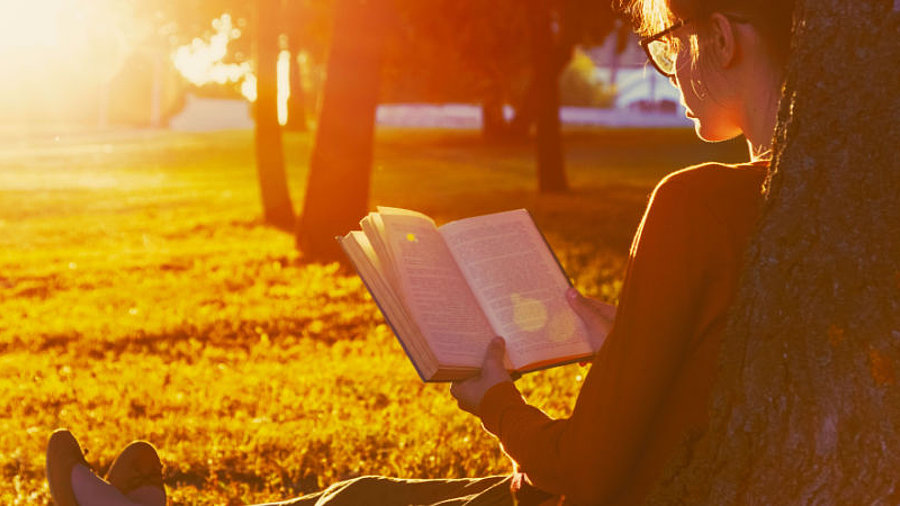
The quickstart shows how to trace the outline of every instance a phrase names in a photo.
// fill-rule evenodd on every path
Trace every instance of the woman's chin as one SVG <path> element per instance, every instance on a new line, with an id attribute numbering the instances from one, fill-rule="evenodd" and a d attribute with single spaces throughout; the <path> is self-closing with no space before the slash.
<path id="1" fill-rule="evenodd" d="M 703 141 L 713 143 L 727 141 L 741 135 L 740 131 L 735 132 L 733 131 L 723 131 L 705 128 L 701 121 L 696 118 L 691 118 L 693 122 L 696 135 Z"/>
<path id="2" fill-rule="evenodd" d="M 710 137 L 710 133 L 706 130 L 698 119 L 694 117 L 690 119 L 694 122 L 694 129 L 697 136 L 702 140 L 706 142 L 716 142 L 716 139 Z"/>

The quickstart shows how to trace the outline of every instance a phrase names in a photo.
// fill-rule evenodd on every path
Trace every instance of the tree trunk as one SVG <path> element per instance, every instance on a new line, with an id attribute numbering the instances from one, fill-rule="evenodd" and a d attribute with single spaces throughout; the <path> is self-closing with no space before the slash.
<path id="1" fill-rule="evenodd" d="M 535 79 L 533 76 L 528 84 L 520 102 L 514 106 L 514 114 L 509 124 L 509 132 L 512 137 L 523 138 L 528 138 L 531 134 L 536 112 Z"/>
<path id="2" fill-rule="evenodd" d="M 561 70 L 558 59 L 559 49 L 556 40 L 550 0 L 529 0 L 532 34 L 534 73 L 533 77 L 536 130 L 536 147 L 538 183 L 540 193 L 566 192 L 568 188 L 562 149 L 561 126 L 559 115 L 559 77 Z"/>
<path id="3" fill-rule="evenodd" d="M 482 135 L 485 140 L 490 141 L 502 140 L 508 136 L 508 124 L 504 116 L 503 103 L 502 99 L 497 96 L 492 96 L 484 99 L 481 105 L 482 115 Z"/>
<path id="4" fill-rule="evenodd" d="M 256 43 L 257 69 L 257 89 L 255 139 L 256 158 L 265 222 L 285 230 L 292 230 L 294 223 L 294 213 L 289 194 L 282 149 L 281 133 L 277 113 L 277 60 L 279 51 L 278 34 L 280 4 L 279 0 L 258 0 L 257 9 L 257 39 Z"/>
<path id="5" fill-rule="evenodd" d="M 302 12 L 287 16 L 291 23 L 288 38 L 288 48 L 290 55 L 289 62 L 289 78 L 290 92 L 287 104 L 287 123 L 284 127 L 290 131 L 304 132 L 308 130 L 306 106 L 306 96 L 302 81 L 302 70 L 299 60 L 301 49 L 299 28 L 302 26 L 297 18 L 302 16 Z"/>
<path id="6" fill-rule="evenodd" d="M 781 104 L 775 142 L 776 155 L 767 185 L 767 195 L 758 231 L 749 248 L 742 281 L 722 345 L 720 375 L 713 390 L 709 429 L 675 457 L 652 502 L 666 504 L 897 504 L 900 500 L 900 394 L 897 382 L 900 357 L 900 161 L 897 154 L 900 144 L 898 78 L 900 15 L 889 0 L 798 0 L 792 59 Z"/>
<path id="7" fill-rule="evenodd" d="M 334 33 L 328 65 L 323 104 L 312 156 L 304 208 L 297 232 L 297 243 L 306 261 L 333 261 L 345 258 L 334 237 L 355 228 L 367 211 L 374 138 L 374 127 L 384 41 L 386 33 L 385 23 L 387 2 L 383 0 L 337 0 Z"/>

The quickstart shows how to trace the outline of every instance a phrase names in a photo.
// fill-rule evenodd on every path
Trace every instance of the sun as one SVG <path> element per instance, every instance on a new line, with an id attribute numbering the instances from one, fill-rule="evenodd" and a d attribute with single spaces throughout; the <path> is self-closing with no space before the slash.
<path id="1" fill-rule="evenodd" d="M 55 114 L 79 106 L 78 90 L 95 90 L 111 79 L 120 70 L 129 49 L 122 25 L 111 0 L 0 0 L 0 107 L 14 105 L 27 116 L 38 109 Z"/>
<path id="2" fill-rule="evenodd" d="M 30 66 L 44 66 L 61 63 L 67 66 L 101 64 L 107 67 L 117 62 L 128 46 L 121 25 L 124 20 L 117 18 L 111 3 L 97 0 L 0 0 L 0 51 L 7 66 L 26 63 Z"/>
<path id="3" fill-rule="evenodd" d="M 5 53 L 35 50 L 47 50 L 58 46 L 62 42 L 59 38 L 63 12 L 66 5 L 66 0 L 0 0 L 0 53 Z"/>

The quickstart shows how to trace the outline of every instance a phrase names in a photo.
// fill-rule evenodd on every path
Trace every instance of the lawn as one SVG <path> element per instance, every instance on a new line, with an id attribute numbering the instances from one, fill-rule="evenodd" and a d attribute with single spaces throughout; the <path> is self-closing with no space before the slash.
<path id="1" fill-rule="evenodd" d="M 88 451 L 88 461 L 102 474 L 125 443 L 146 438 L 160 449 L 171 504 L 212 504 L 258 502 L 296 496 L 363 473 L 413 477 L 459 477 L 508 472 L 512 467 L 476 419 L 458 410 L 445 385 L 422 385 L 358 278 L 334 265 L 303 265 L 289 235 L 262 225 L 250 132 L 199 134 L 144 132 L 58 138 L 33 136 L 0 143 L 0 426 L 0 504 L 42 504 L 50 500 L 44 477 L 44 445 L 54 427 L 70 427 Z M 690 130 L 618 131 L 595 129 L 566 132 L 566 153 L 572 193 L 537 196 L 531 148 L 524 144 L 484 145 L 475 131 L 383 130 L 378 132 L 371 203 L 419 209 L 440 221 L 523 206 L 531 210 L 578 289 L 612 302 L 616 299 L 631 238 L 654 183 L 671 170 L 710 159 L 738 161 L 746 156 L 740 143 L 712 146 L 696 142 Z M 554 415 L 565 416 L 588 369 L 574 365 L 528 375 L 518 382 L 527 399 Z M 288 134 L 285 139 L 293 201 L 299 209 L 311 142 L 309 134 Z"/>

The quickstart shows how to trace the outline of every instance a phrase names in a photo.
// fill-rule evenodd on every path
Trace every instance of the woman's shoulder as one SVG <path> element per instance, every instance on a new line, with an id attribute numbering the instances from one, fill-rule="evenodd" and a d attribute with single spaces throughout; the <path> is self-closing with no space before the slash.
<path id="1" fill-rule="evenodd" d="M 708 203 L 712 200 L 728 199 L 744 195 L 759 196 L 767 172 L 768 164 L 764 162 L 729 164 L 710 162 L 685 168 L 672 173 L 661 180 L 654 190 L 654 200 L 663 199 L 670 201 L 697 202 Z"/>

